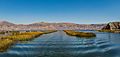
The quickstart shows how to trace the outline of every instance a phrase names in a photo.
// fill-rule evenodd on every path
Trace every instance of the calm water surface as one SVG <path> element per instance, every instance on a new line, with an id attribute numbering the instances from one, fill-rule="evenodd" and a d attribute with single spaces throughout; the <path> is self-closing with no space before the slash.
<path id="1" fill-rule="evenodd" d="M 18 43 L 14 45 L 9 49 L 8 50 L 7 52 L 1 53 L 0 52 L 0 57 L 120 57 L 120 34 L 114 33 L 99 32 L 93 31 L 86 31 L 88 32 L 92 32 L 96 33 L 97 37 L 89 39 L 82 38 L 70 36 L 66 35 L 63 31 L 59 31 L 57 32 L 43 35 L 31 41 L 29 41 Z"/>

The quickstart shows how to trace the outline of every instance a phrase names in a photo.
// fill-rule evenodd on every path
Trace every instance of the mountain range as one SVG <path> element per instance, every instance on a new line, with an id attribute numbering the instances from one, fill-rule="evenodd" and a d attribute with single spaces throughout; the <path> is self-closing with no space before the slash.
<path id="1" fill-rule="evenodd" d="M 70 23 L 64 22 L 66 23 L 52 23 L 44 22 L 40 22 L 29 24 L 16 24 L 6 21 L 0 21 L 0 31 L 6 30 L 4 31 L 9 30 L 99 30 L 103 28 L 103 27 L 107 25 L 108 24 L 80 24 Z"/>

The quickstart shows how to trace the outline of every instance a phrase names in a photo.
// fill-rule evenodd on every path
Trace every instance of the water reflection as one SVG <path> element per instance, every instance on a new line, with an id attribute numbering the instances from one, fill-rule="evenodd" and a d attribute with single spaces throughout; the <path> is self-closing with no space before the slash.
<path id="1" fill-rule="evenodd" d="M 103 33 L 94 31 L 90 31 L 88 32 L 93 32 L 97 34 L 97 37 L 95 38 L 88 39 L 75 37 L 66 35 L 63 31 L 59 31 L 54 33 L 53 33 L 40 36 L 40 37 L 35 39 L 31 41 L 24 42 L 18 43 L 10 48 L 7 52 L 1 53 L 0 52 L 0 57 L 119 57 L 120 55 L 120 44 L 119 46 L 120 42 L 120 36 L 119 34 L 111 33 Z"/>

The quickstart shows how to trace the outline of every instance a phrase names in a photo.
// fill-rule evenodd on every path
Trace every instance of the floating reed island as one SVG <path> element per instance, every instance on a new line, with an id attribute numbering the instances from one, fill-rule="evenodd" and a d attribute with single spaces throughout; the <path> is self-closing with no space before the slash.
<path id="1" fill-rule="evenodd" d="M 37 32 L 9 32 L 12 34 L 8 36 L 4 36 L 0 38 L 0 52 L 4 52 L 5 51 L 13 44 L 14 44 L 19 41 L 26 41 L 31 40 L 40 36 L 41 35 L 50 33 L 55 32 L 57 31 L 50 30 L 49 31 L 45 31 L 44 33 L 44 31 L 40 32 L 35 31 Z"/>
<path id="2" fill-rule="evenodd" d="M 96 34 L 95 33 L 87 32 L 78 32 L 71 30 L 64 30 L 65 33 L 71 36 L 83 37 L 87 38 L 96 37 Z"/>

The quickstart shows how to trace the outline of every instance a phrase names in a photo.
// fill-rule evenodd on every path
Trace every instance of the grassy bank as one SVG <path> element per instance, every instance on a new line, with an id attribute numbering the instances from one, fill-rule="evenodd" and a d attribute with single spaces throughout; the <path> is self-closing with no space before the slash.
<path id="1" fill-rule="evenodd" d="M 88 32 L 78 32 L 71 30 L 64 30 L 65 33 L 72 36 L 83 37 L 88 38 L 92 37 L 96 37 L 96 34 Z"/>
<path id="2" fill-rule="evenodd" d="M 17 32 L 13 32 L 11 33 L 12 35 L 1 37 L 0 42 L 0 52 L 2 52 L 6 50 L 8 49 L 6 48 L 9 48 L 12 44 L 17 42 L 18 41 L 26 41 L 31 40 L 35 38 L 40 36 L 41 35 L 50 33 L 55 32 L 57 31 L 50 30 L 52 31 L 39 32 L 21 32 L 23 33 Z"/>

